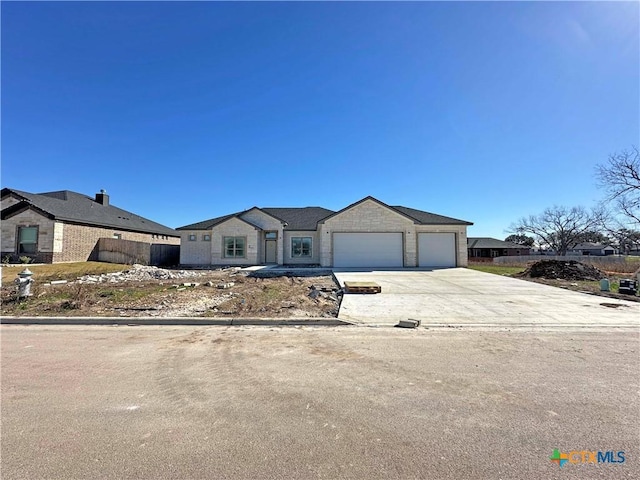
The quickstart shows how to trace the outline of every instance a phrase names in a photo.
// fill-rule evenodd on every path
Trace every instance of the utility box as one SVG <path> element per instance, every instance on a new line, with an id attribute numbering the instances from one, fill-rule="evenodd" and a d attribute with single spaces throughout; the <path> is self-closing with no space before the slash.
<path id="1" fill-rule="evenodd" d="M 621 279 L 620 282 L 618 292 L 622 294 L 636 295 L 638 291 L 638 281 L 630 279 Z"/>

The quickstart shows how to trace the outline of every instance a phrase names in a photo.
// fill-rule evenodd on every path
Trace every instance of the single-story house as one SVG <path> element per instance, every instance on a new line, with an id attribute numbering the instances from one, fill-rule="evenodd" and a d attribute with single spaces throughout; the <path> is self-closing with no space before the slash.
<path id="1" fill-rule="evenodd" d="M 260 264 L 319 265 L 326 267 L 451 267 L 467 265 L 467 250 L 466 229 L 473 223 L 402 206 L 390 206 L 372 197 L 368 196 L 338 211 L 317 207 L 287 208 L 253 208 L 177 228 L 181 235 L 180 263 L 186 265 L 256 265 Z"/>
<path id="2" fill-rule="evenodd" d="M 511 242 L 508 242 L 493 238 L 487 237 L 470 237 L 467 239 L 468 245 L 468 256 L 470 260 L 479 259 L 485 259 L 503 256 L 512 256 L 529 255 L 530 251 L 529 247 Z"/>
<path id="3" fill-rule="evenodd" d="M 571 250 L 567 252 L 570 255 L 600 256 L 613 255 L 618 253 L 617 249 L 609 245 L 605 245 L 600 243 L 585 242 L 575 245 Z"/>
<path id="4" fill-rule="evenodd" d="M 100 238 L 116 238 L 152 244 L 180 245 L 180 235 L 175 230 L 109 204 L 109 196 L 103 190 L 93 198 L 82 194 L 66 190 L 36 194 L 8 188 L 3 188 L 0 195 L 1 225 L 1 258 L 15 261 L 22 256 L 30 257 L 34 262 L 49 263 L 97 260 L 96 244 Z"/>

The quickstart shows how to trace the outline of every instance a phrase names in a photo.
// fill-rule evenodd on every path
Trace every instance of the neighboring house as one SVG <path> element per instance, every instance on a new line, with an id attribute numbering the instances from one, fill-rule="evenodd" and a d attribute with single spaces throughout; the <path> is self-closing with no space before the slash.
<path id="1" fill-rule="evenodd" d="M 402 206 L 390 206 L 369 196 L 336 212 L 320 207 L 286 208 L 254 208 L 178 228 L 181 234 L 181 246 L 180 263 L 187 265 L 215 265 L 296 264 L 336 267 L 448 267 L 467 265 L 466 230 L 472 223 Z"/>
<path id="2" fill-rule="evenodd" d="M 617 254 L 618 250 L 610 245 L 606 245 L 598 243 L 585 242 L 577 245 L 567 252 L 568 254 L 573 255 L 598 256 L 604 256 Z"/>
<path id="3" fill-rule="evenodd" d="M 14 261 L 22 256 L 29 256 L 36 262 L 47 263 L 97 260 L 96 246 L 99 238 L 117 238 L 153 244 L 165 244 L 178 245 L 180 241 L 179 234 L 172 229 L 109 204 L 109 196 L 103 191 L 93 198 L 70 191 L 60 191 L 35 194 L 4 187 L 1 191 L 1 254 L 3 259 L 9 257 Z"/>
<path id="4" fill-rule="evenodd" d="M 479 259 L 486 259 L 503 256 L 512 256 L 529 255 L 530 251 L 529 247 L 488 237 L 468 237 L 468 256 L 470 260 Z"/>

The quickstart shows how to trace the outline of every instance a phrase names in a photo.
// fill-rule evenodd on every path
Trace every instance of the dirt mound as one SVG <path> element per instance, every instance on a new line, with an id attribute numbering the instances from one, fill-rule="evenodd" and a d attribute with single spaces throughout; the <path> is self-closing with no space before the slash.
<path id="1" fill-rule="evenodd" d="M 569 280 L 599 280 L 606 277 L 605 273 L 590 265 L 583 264 L 574 260 L 561 261 L 563 260 L 541 260 L 528 267 L 521 275 L 524 276 L 534 278 L 560 279 Z"/>

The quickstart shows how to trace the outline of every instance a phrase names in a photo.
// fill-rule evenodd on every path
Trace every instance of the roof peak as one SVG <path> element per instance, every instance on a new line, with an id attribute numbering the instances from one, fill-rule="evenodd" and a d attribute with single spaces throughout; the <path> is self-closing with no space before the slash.
<path id="1" fill-rule="evenodd" d="M 12 192 L 23 199 L 19 202 L 2 210 L 3 216 L 13 216 L 26 209 L 35 208 L 54 219 L 60 221 L 147 233 L 173 236 L 177 236 L 176 232 L 171 228 L 148 219 L 134 213 L 108 204 L 108 198 L 99 201 L 98 197 L 94 198 L 71 190 L 62 190 L 39 193 L 34 193 L 8 188 L 2 188 L 2 195 Z"/>

